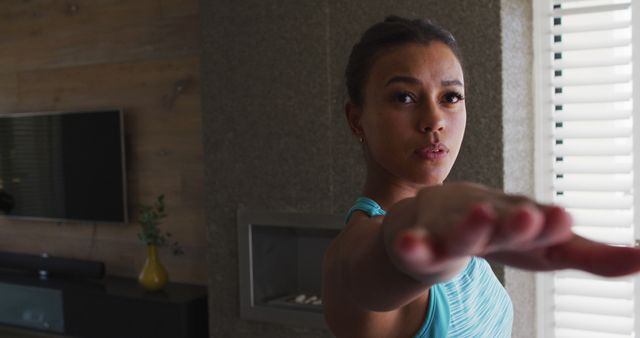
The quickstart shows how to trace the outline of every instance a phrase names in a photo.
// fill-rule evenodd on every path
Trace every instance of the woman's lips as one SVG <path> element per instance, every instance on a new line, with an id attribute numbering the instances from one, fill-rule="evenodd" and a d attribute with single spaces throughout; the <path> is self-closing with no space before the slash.
<path id="1" fill-rule="evenodd" d="M 420 157 L 427 160 L 439 160 L 447 156 L 449 150 L 442 142 L 437 144 L 432 144 L 418 149 L 414 152 Z"/>

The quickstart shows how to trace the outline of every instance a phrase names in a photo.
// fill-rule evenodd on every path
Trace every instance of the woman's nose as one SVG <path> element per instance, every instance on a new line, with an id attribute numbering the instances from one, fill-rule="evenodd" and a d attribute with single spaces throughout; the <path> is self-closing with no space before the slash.
<path id="1" fill-rule="evenodd" d="M 419 125 L 418 126 L 420 132 L 427 132 L 442 131 L 445 126 L 445 121 L 443 112 L 436 103 L 432 102 L 428 102 L 423 105 L 420 110 L 420 117 L 418 121 Z"/>

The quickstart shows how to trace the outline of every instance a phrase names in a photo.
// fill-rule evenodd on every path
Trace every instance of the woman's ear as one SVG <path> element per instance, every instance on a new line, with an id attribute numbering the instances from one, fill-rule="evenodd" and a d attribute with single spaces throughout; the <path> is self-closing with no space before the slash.
<path id="1" fill-rule="evenodd" d="M 364 138 L 364 134 L 361 126 L 361 122 L 362 112 L 361 108 L 350 101 L 345 104 L 345 114 L 347 118 L 350 128 L 353 134 L 358 138 Z"/>

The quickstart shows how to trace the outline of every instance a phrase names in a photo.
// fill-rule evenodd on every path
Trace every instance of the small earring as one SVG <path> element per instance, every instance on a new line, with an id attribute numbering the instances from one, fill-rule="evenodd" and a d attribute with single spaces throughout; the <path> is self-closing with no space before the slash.
<path id="1" fill-rule="evenodd" d="M 360 137 L 359 140 L 360 143 L 363 143 L 364 140 L 363 137 Z"/>

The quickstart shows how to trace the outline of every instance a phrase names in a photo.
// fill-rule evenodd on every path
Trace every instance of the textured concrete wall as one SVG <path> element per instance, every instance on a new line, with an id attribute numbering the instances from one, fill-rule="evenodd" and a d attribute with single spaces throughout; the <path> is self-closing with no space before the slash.
<path id="1" fill-rule="evenodd" d="M 327 3 L 322 1 L 271 1 L 250 0 L 238 2 L 201 1 L 203 49 L 203 129 L 209 225 L 210 317 L 210 337 L 326 337 L 329 333 L 241 320 L 239 314 L 238 265 L 236 211 L 240 203 L 250 210 L 262 210 L 331 212 L 332 178 L 331 120 L 327 65 Z"/>
<path id="2" fill-rule="evenodd" d="M 533 61 L 532 22 L 532 11 L 531 0 L 501 0 L 502 39 L 502 82 L 503 126 L 504 189 L 508 192 L 524 194 L 530 196 L 534 196 L 534 177 L 533 173 L 534 151 L 533 92 L 532 65 Z M 524 338 L 535 337 L 536 318 L 535 303 L 535 274 L 507 267 L 504 272 L 506 287 L 513 301 L 515 314 L 514 320 L 513 337 Z"/>
<path id="3" fill-rule="evenodd" d="M 350 134 L 343 114 L 344 86 L 343 72 L 350 48 L 365 28 L 391 14 L 428 17 L 447 27 L 457 36 L 465 56 L 467 92 L 468 127 L 459 160 L 450 176 L 450 180 L 469 180 L 503 188 L 501 28 L 500 4 L 499 0 L 406 1 L 348 1 L 344 0 L 306 1 L 274 1 L 212 2 L 202 0 L 200 4 L 202 13 L 204 138 L 209 237 L 210 301 L 211 337 L 325 337 L 330 335 L 323 331 L 239 320 L 236 219 L 235 212 L 240 203 L 250 209 L 306 211 L 343 214 L 357 196 L 363 183 L 364 167 L 359 145 Z"/>

